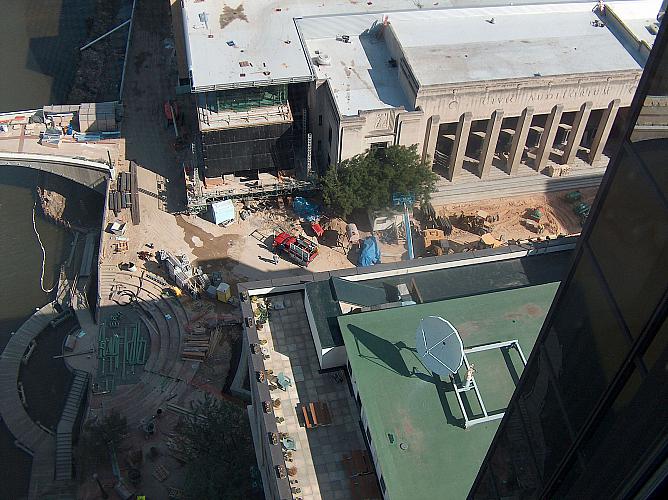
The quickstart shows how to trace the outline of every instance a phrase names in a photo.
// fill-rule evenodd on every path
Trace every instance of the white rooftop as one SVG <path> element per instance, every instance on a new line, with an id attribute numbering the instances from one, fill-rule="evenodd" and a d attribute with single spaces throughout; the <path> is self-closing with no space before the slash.
<path id="1" fill-rule="evenodd" d="M 359 111 L 402 107 L 410 111 L 415 107 L 400 87 L 397 68 L 391 67 L 388 61 L 392 59 L 384 39 L 376 36 L 374 26 L 382 23 L 386 17 L 404 55 L 421 87 L 426 86 L 617 71 L 642 69 L 633 57 L 607 28 L 591 25 L 599 18 L 591 11 L 595 4 L 590 2 L 472 8 L 431 9 L 357 15 L 318 16 L 296 20 L 310 58 L 325 54 L 331 59 L 331 65 L 313 65 L 316 78 L 328 80 L 340 114 L 344 116 L 357 115 Z M 645 1 L 616 2 L 632 11 L 634 5 Z M 337 35 L 349 34 L 349 43 L 343 43 Z M 386 31 L 384 37 L 393 36 Z"/>
<path id="2" fill-rule="evenodd" d="M 609 11 L 613 11 L 615 15 L 629 31 L 636 41 L 644 42 L 651 48 L 656 38 L 656 34 L 649 31 L 653 24 L 658 26 L 657 15 L 661 6 L 661 0 L 637 0 L 632 2 L 627 1 L 609 2 L 605 3 L 605 8 Z"/>
<path id="3" fill-rule="evenodd" d="M 362 14 L 414 10 L 425 8 L 436 9 L 476 5 L 504 4 L 504 0 L 434 0 L 428 1 L 406 0 L 247 0 L 183 0 L 185 43 L 189 68 L 192 74 L 193 90 L 198 91 L 264 84 L 305 81 L 313 78 L 295 24 L 295 18 L 344 14 Z M 558 2 L 563 0 L 514 0 L 514 4 Z M 242 66 L 246 61 L 253 66 Z"/>
<path id="4" fill-rule="evenodd" d="M 373 35 L 364 32 L 376 23 L 382 22 L 382 15 L 373 14 L 357 16 L 339 16 L 308 18 L 298 21 L 309 55 L 314 58 L 319 54 L 325 54 L 331 58 L 331 65 L 313 65 L 317 78 L 329 80 L 330 86 L 340 114 L 344 116 L 355 116 L 360 111 L 402 107 L 407 110 L 413 110 L 413 103 L 406 97 L 399 84 L 398 69 L 389 66 L 388 61 L 391 57 L 384 41 Z M 350 39 L 348 44 L 336 39 L 337 34 L 349 33 Z"/>
<path id="5" fill-rule="evenodd" d="M 592 12 L 592 4 L 558 4 L 456 9 L 399 13 L 390 14 L 389 21 L 416 78 L 422 86 L 524 78 L 538 76 L 550 76 L 641 69 L 634 59 L 606 27 L 597 27 L 590 24 L 599 18 Z"/>
<path id="6" fill-rule="evenodd" d="M 382 10 L 418 9 L 414 0 L 358 0 L 223 0 L 183 0 L 185 41 L 189 67 L 192 74 L 193 90 L 209 90 L 215 87 L 220 89 L 257 84 L 284 83 L 312 80 L 312 74 L 293 19 L 307 16 L 348 13 L 365 13 Z M 252 67 L 238 65 L 244 61 L 251 63 Z M 437 3 L 447 6 L 452 2 L 445 0 Z"/>

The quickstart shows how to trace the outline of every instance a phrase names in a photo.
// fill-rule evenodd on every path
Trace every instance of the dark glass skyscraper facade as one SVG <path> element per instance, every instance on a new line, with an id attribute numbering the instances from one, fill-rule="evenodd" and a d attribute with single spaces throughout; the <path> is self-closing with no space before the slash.
<path id="1" fill-rule="evenodd" d="M 647 498 L 658 493 L 668 477 L 668 326 L 666 322 L 668 281 L 668 63 L 666 27 L 663 23 L 634 101 L 626 137 L 608 170 L 576 251 L 570 274 L 562 283 L 528 363 L 470 493 L 473 499 L 530 498 Z"/>

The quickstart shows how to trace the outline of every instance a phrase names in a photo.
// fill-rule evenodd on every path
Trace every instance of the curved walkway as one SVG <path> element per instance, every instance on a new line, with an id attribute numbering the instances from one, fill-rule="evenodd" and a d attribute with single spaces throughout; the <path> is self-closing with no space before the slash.
<path id="1" fill-rule="evenodd" d="M 58 314 L 50 302 L 33 314 L 15 333 L 0 356 L 0 413 L 7 427 L 19 443 L 33 454 L 29 498 L 38 498 L 41 490 L 52 483 L 55 459 L 55 444 L 53 436 L 34 423 L 27 413 L 19 397 L 17 386 L 18 374 L 22 358 L 29 344 L 48 324 Z"/>

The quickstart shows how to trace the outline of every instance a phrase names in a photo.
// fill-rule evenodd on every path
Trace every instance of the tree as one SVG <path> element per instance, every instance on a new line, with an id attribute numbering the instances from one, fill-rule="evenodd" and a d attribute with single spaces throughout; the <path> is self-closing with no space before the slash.
<path id="1" fill-rule="evenodd" d="M 323 197 L 324 203 L 346 218 L 354 209 L 365 208 L 376 210 L 386 208 L 391 205 L 393 193 L 412 193 L 419 202 L 427 202 L 435 188 L 437 177 L 426 162 L 422 161 L 415 145 L 408 147 L 398 145 L 379 149 L 373 149 L 342 162 L 337 166 L 330 166 L 322 180 Z"/>
<path id="2" fill-rule="evenodd" d="M 116 410 L 112 410 L 108 415 L 94 421 L 88 420 L 84 426 L 75 451 L 77 474 L 80 480 L 87 481 L 98 466 L 105 466 L 109 464 L 109 449 L 118 447 L 127 434 L 127 419 Z"/>
<path id="3" fill-rule="evenodd" d="M 181 447 L 187 461 L 185 487 L 187 494 L 190 498 L 225 499 L 235 499 L 248 497 L 251 483 L 250 476 L 251 469 L 256 463 L 248 418 L 244 409 L 226 401 L 218 401 L 207 395 L 203 401 L 197 403 L 193 411 L 194 415 L 187 418 L 179 430 Z"/>

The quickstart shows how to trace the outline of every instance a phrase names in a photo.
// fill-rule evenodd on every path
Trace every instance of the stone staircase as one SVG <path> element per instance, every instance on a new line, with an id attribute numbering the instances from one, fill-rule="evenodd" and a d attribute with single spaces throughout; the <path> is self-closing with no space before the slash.
<path id="1" fill-rule="evenodd" d="M 90 378 L 89 373 L 81 370 L 74 370 L 74 376 L 62 414 L 56 430 L 55 459 L 55 481 L 67 481 L 72 479 L 73 470 L 72 467 L 72 447 L 74 426 L 82 404 L 85 399 Z"/>

